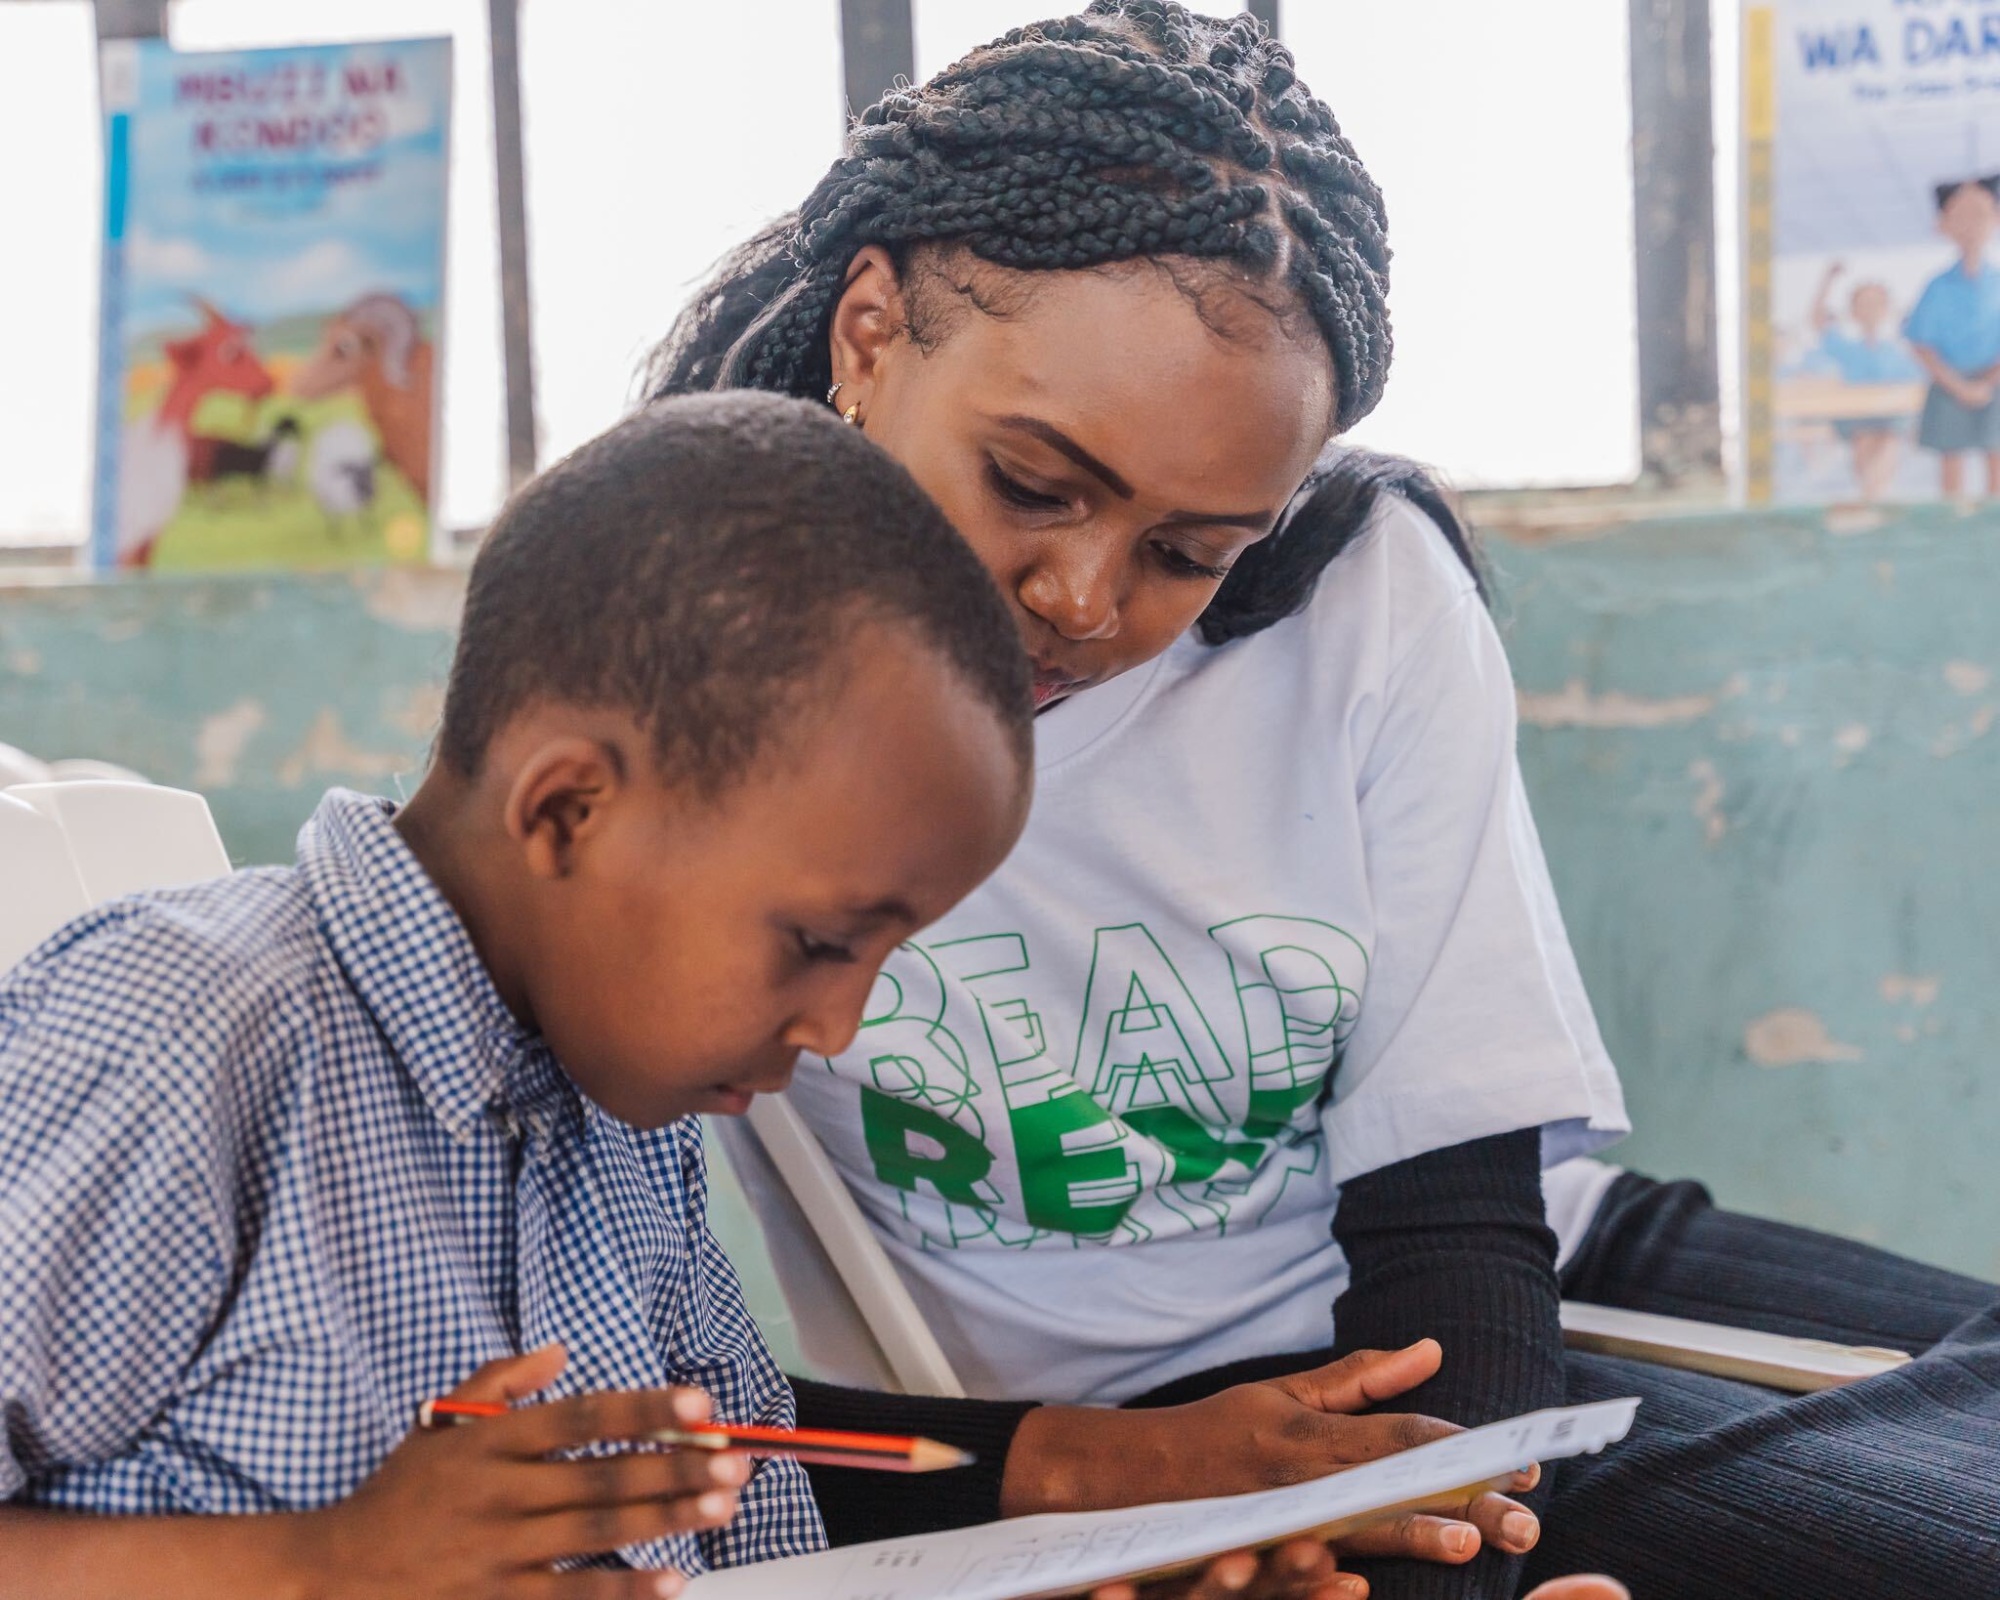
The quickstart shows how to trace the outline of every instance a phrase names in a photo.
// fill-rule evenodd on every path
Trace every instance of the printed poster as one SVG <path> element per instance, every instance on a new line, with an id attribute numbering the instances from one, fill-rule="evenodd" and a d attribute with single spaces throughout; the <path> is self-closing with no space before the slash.
<path id="1" fill-rule="evenodd" d="M 1746 437 L 1751 499 L 1800 505 L 2000 498 L 2000 122 L 2000 0 L 1780 0 L 1745 8 Z"/>
<path id="2" fill-rule="evenodd" d="M 451 56 L 447 38 L 191 54 L 154 40 L 106 43 L 102 59 L 106 138 L 106 192 L 92 552 L 99 569 L 200 569 L 422 562 L 431 552 L 437 472 L 438 338 L 442 310 Z"/>

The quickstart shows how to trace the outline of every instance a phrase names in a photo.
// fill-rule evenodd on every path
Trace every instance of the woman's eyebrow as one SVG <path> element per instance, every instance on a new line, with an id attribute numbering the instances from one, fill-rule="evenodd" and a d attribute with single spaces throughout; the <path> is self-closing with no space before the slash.
<path id="1" fill-rule="evenodd" d="M 996 419 L 998 425 L 1028 433 L 1050 446 L 1096 477 L 1121 499 L 1132 500 L 1136 492 L 1124 478 L 1054 426 L 1039 419 L 1022 415 L 1008 415 Z M 1179 510 L 1170 511 L 1166 520 L 1185 524 L 1243 526 L 1262 532 L 1269 530 L 1277 515 L 1269 509 L 1244 513 L 1207 513 Z"/>
<path id="2" fill-rule="evenodd" d="M 1136 492 L 1125 479 L 1055 427 L 1038 419 L 1020 415 L 998 417 L 998 425 L 1028 433 L 1041 440 L 1096 477 L 1121 499 L 1132 500 Z"/>

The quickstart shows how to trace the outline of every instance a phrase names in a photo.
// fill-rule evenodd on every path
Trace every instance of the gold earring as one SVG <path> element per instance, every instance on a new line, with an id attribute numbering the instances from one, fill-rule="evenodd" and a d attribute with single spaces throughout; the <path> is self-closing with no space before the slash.
<path id="1" fill-rule="evenodd" d="M 846 408 L 841 414 L 842 421 L 849 426 L 858 426 L 859 404 L 855 403 Z"/>
<path id="2" fill-rule="evenodd" d="M 843 382 L 835 381 L 826 393 L 826 403 L 831 407 L 835 406 L 837 395 L 844 386 Z"/>

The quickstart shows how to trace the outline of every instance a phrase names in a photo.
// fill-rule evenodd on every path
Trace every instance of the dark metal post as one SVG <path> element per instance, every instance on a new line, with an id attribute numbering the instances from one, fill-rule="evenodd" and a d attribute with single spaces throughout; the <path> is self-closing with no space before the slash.
<path id="1" fill-rule="evenodd" d="M 166 30 L 167 0 L 94 0 L 94 20 L 98 40 L 164 38 Z"/>
<path id="2" fill-rule="evenodd" d="M 1722 470 L 1718 375 L 1709 0 L 1629 0 L 1641 456 L 1642 476 L 1668 486 L 1720 481 Z"/>
<path id="3" fill-rule="evenodd" d="M 911 0 L 841 0 L 841 36 L 848 115 L 856 115 L 882 97 L 899 80 L 912 81 L 915 73 L 914 39 Z"/>
<path id="4" fill-rule="evenodd" d="M 1243 8 L 1262 23 L 1270 35 L 1274 38 L 1280 37 L 1280 0 L 1247 0 Z"/>
<path id="5" fill-rule="evenodd" d="M 490 0 L 488 5 L 496 169 L 509 479 L 512 487 L 518 487 L 537 470 L 537 447 L 518 42 L 518 0 Z"/>

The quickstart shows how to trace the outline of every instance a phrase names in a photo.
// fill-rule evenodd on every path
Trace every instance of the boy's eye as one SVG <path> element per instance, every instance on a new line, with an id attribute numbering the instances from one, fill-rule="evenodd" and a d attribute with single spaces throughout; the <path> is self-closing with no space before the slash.
<path id="1" fill-rule="evenodd" d="M 794 929 L 794 938 L 799 952 L 804 959 L 810 962 L 850 963 L 856 959 L 853 950 L 847 946 L 834 941 L 822 939 L 803 929 Z"/>
<path id="2" fill-rule="evenodd" d="M 993 490 L 1001 499 L 1024 510 L 1042 511 L 1061 510 L 1069 503 L 1064 497 L 1040 492 L 1019 481 L 989 459 L 988 466 L 988 477 Z"/>
<path id="3" fill-rule="evenodd" d="M 1157 543 L 1154 548 L 1163 567 L 1174 576 L 1211 581 L 1219 581 L 1226 577 L 1229 569 L 1225 566 L 1204 563 L 1195 559 L 1184 551 L 1165 543 Z"/>

